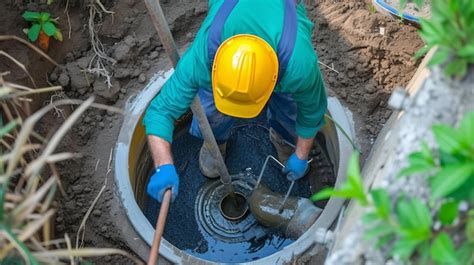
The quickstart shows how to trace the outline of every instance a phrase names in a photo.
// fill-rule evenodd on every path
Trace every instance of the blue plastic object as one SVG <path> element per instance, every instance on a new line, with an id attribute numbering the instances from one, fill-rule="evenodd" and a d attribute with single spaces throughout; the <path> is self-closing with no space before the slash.
<path id="1" fill-rule="evenodd" d="M 414 16 L 404 12 L 403 13 L 398 10 L 397 8 L 390 5 L 386 2 L 383 0 L 374 0 L 373 2 L 379 7 L 394 15 L 404 19 L 412 22 L 419 23 L 419 18 L 416 16 Z"/>

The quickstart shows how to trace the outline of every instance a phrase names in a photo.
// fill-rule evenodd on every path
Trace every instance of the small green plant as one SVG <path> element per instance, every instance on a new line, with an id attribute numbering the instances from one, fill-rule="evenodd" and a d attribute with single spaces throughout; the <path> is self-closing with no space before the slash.
<path id="1" fill-rule="evenodd" d="M 371 14 L 375 14 L 377 11 L 375 7 L 372 3 L 368 3 L 367 6 L 367 8 Z"/>
<path id="2" fill-rule="evenodd" d="M 474 1 L 470 0 L 431 0 L 431 19 L 420 18 L 420 22 L 421 26 L 420 35 L 427 45 L 417 53 L 415 57 L 418 58 L 422 56 L 433 47 L 437 47 L 437 50 L 429 62 L 429 66 L 442 64 L 446 64 L 444 71 L 446 76 L 453 76 L 460 78 L 465 75 L 469 65 L 474 64 Z M 416 0 L 415 2 L 420 9 L 426 1 L 422 0 Z M 400 1 L 401 10 L 406 5 L 407 0 Z"/>
<path id="3" fill-rule="evenodd" d="M 462 121 L 458 129 L 454 129 L 446 125 L 437 125 L 433 126 L 433 132 L 440 151 L 432 153 L 426 143 L 422 144 L 421 151 L 411 154 L 409 158 L 409 166 L 400 172 L 401 177 L 415 173 L 428 172 L 433 174 L 429 179 L 432 192 L 432 199 L 435 200 L 445 197 L 459 201 L 464 200 L 474 203 L 474 123 L 474 112 L 470 112 Z M 457 176 L 454 179 L 450 176 Z M 465 185 L 467 183 L 472 185 Z"/>
<path id="4" fill-rule="evenodd" d="M 63 37 L 60 31 L 56 26 L 57 22 L 55 19 L 51 18 L 50 14 L 46 12 L 38 12 L 24 11 L 23 18 L 30 23 L 31 23 L 31 27 L 27 30 L 28 39 L 32 42 L 38 41 L 38 43 L 43 50 L 48 51 L 49 45 L 50 37 L 54 37 L 57 40 L 62 41 Z"/>
<path id="5" fill-rule="evenodd" d="M 417 264 L 425 264 L 429 262 L 436 264 L 474 264 L 474 211 L 472 207 L 474 203 L 474 111 L 466 115 L 456 130 L 446 125 L 433 125 L 433 132 L 438 148 L 432 151 L 426 143 L 422 143 L 421 150 L 409 155 L 409 165 L 400 171 L 399 177 L 408 177 L 413 174 L 424 173 L 428 175 L 428 181 L 431 191 L 428 204 L 418 198 L 410 198 L 402 193 L 393 203 L 389 194 L 385 189 L 374 189 L 369 192 L 365 191 L 360 173 L 357 153 L 352 156 L 348 170 L 348 181 L 337 189 L 327 188 L 312 196 L 311 200 L 315 201 L 328 198 L 333 196 L 357 200 L 360 205 L 370 209 L 362 218 L 366 231 L 365 238 L 370 239 L 375 239 L 378 247 L 389 247 L 391 256 L 406 260 L 410 259 Z M 454 244 L 451 234 L 457 234 L 460 239 Z M 459 211 L 460 204 L 467 205 L 467 211 Z"/>

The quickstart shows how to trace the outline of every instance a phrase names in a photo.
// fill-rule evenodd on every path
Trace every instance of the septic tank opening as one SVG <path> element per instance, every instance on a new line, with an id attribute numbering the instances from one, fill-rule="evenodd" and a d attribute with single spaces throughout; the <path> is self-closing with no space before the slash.
<path id="1" fill-rule="evenodd" d="M 336 198 L 316 204 L 319 208 L 324 208 L 320 216 L 302 237 L 295 240 L 283 236 L 258 224 L 250 211 L 238 220 L 230 221 L 221 214 L 219 205 L 222 199 L 227 193 L 220 180 L 209 180 L 200 174 L 197 159 L 202 141 L 189 135 L 187 131 L 190 121 L 188 116 L 179 120 L 175 125 L 173 148 L 176 168 L 180 176 L 180 194 L 170 209 L 160 252 L 160 256 L 173 263 L 196 263 L 208 261 L 223 262 L 242 262 L 258 260 L 262 264 L 288 262 L 294 257 L 302 254 L 315 244 L 315 238 L 305 234 L 314 235 L 319 228 L 328 229 L 337 217 L 344 201 Z M 173 71 L 169 71 L 162 77 L 156 77 L 143 92 L 138 95 L 128 107 L 115 152 L 115 175 L 120 197 L 131 225 L 140 237 L 135 238 L 151 246 L 156 218 L 160 207 L 159 203 L 146 195 L 146 184 L 153 170 L 153 165 L 146 142 L 146 138 L 141 119 L 149 102 L 156 94 Z M 258 121 L 235 124 L 228 146 L 226 164 L 232 176 L 232 182 L 236 191 L 248 197 L 255 186 L 257 177 L 255 173 L 260 171 L 265 157 L 270 154 L 276 156 L 276 152 L 269 140 L 267 126 Z M 307 198 L 315 192 L 325 187 L 339 185 L 346 179 L 347 163 L 352 150 L 349 142 L 329 119 L 316 138 L 317 147 L 314 153 L 310 176 L 297 182 L 291 195 Z M 269 176 L 264 178 L 264 184 L 273 191 L 282 194 L 286 192 L 290 183 L 281 173 L 280 168 L 275 167 L 268 172 Z M 337 100 L 329 98 L 328 112 L 352 138 L 352 128 L 343 108 Z M 147 258 L 148 254 L 143 255 L 143 250 L 137 243 L 129 246 L 143 258 Z"/>
<path id="2" fill-rule="evenodd" d="M 248 206 L 247 199 L 244 194 L 239 192 L 235 192 L 233 197 L 229 194 L 223 197 L 219 205 L 221 214 L 227 219 L 232 221 L 236 221 L 242 219 L 248 211 Z"/>

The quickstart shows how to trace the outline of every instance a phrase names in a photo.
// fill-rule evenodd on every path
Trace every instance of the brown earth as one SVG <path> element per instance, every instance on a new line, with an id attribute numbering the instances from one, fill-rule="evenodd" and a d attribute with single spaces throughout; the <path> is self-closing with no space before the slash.
<path id="1" fill-rule="evenodd" d="M 353 113 L 359 141 L 365 156 L 391 112 L 387 107 L 387 99 L 395 87 L 406 85 L 416 70 L 417 63 L 411 57 L 423 44 L 418 36 L 415 28 L 383 15 L 369 12 L 365 1 L 317 1 L 307 6 L 308 14 L 315 23 L 313 42 L 321 63 L 331 66 L 339 73 L 320 65 L 330 95 L 338 97 Z M 115 86 L 110 90 L 104 89 L 103 79 L 82 72 L 93 55 L 86 30 L 88 6 L 70 6 L 69 13 L 72 29 L 71 39 L 65 38 L 64 43 L 54 43 L 49 54 L 64 66 L 55 69 L 48 63 L 23 47 L 0 43 L 0 49 L 18 55 L 18 59 L 24 63 L 36 79 L 44 85 L 48 82 L 64 85 L 66 97 L 84 99 L 95 94 L 97 101 L 123 108 L 127 98 L 139 92 L 150 78 L 159 71 L 170 69 L 170 65 L 142 1 L 136 0 L 103 1 L 107 9 L 116 13 L 112 16 L 104 14 L 100 36 L 106 52 L 118 62 L 107 67 L 113 75 L 112 82 Z M 77 231 L 85 213 L 107 180 L 105 191 L 99 198 L 86 224 L 84 246 L 127 248 L 122 237 L 121 230 L 114 222 L 120 204 L 114 195 L 113 172 L 109 174 L 107 164 L 121 125 L 122 116 L 97 109 L 90 109 L 68 135 L 59 151 L 80 152 L 84 157 L 60 164 L 63 184 L 66 190 L 66 196 L 58 194 L 58 212 L 56 218 L 56 232 L 58 237 L 67 232 L 74 243 Z M 179 1 L 160 1 L 179 47 L 183 48 L 191 42 L 207 11 L 207 2 L 183 0 Z M 0 33 L 21 35 L 21 29 L 27 26 L 20 16 L 26 7 L 3 2 L 0 6 L 4 14 L 0 19 L 3 26 Z M 63 2 L 59 1 L 51 12 L 60 17 L 63 34 L 68 31 Z M 53 113 L 42 124 L 42 130 L 54 130 L 63 119 Z M 93 260 L 99 263 L 127 263 L 126 258 L 113 256 Z M 11 80 L 27 83 L 26 76 L 16 71 Z M 0 60 L 0 72 L 15 67 Z M 30 4 L 28 10 L 42 10 L 45 6 Z"/>
<path id="2" fill-rule="evenodd" d="M 406 85 L 413 75 L 417 67 L 417 63 L 412 58 L 415 52 L 422 47 L 423 43 L 417 34 L 417 29 L 409 25 L 403 24 L 396 20 L 378 13 L 368 12 L 367 3 L 363 1 L 343 1 L 335 3 L 331 1 L 320 1 L 315 5 L 308 8 L 309 15 L 315 23 L 313 42 L 321 62 L 329 66 L 333 65 L 338 74 L 321 65 L 321 71 L 324 77 L 326 85 L 353 113 L 359 142 L 366 156 L 376 137 L 392 112 L 387 108 L 387 101 L 394 88 Z"/>

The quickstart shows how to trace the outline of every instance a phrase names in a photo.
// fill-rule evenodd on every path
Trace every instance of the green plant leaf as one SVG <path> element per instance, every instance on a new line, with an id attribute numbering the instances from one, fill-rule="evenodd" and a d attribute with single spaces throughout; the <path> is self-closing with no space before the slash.
<path id="1" fill-rule="evenodd" d="M 470 265 L 474 264 L 474 255 L 471 253 L 474 253 L 474 244 L 472 243 L 464 242 L 466 243 L 462 244 L 456 252 L 456 257 L 459 263 L 459 265 Z"/>
<path id="2" fill-rule="evenodd" d="M 22 16 L 25 20 L 31 22 L 38 21 L 39 17 L 40 17 L 40 13 L 36 12 L 29 11 L 25 11 Z"/>
<path id="3" fill-rule="evenodd" d="M 453 15 L 454 15 L 449 9 L 449 7 L 447 1 L 433 1 L 436 3 L 432 3 L 432 16 L 434 21 L 434 18 L 437 18 L 437 20 L 449 20 L 453 19 Z"/>
<path id="4" fill-rule="evenodd" d="M 47 3 L 47 5 L 51 5 L 52 4 L 54 0 L 48 0 Z"/>
<path id="5" fill-rule="evenodd" d="M 429 67 L 436 65 L 438 65 L 444 62 L 448 59 L 449 55 L 449 50 L 444 49 L 440 49 L 436 51 L 436 52 L 430 60 L 428 64 Z"/>
<path id="6" fill-rule="evenodd" d="M 422 8 L 424 4 L 424 0 L 414 0 L 415 3 L 420 10 Z"/>
<path id="7" fill-rule="evenodd" d="M 424 141 L 422 144 L 421 151 L 417 152 L 414 152 L 409 155 L 409 162 L 410 162 L 409 166 L 403 169 L 399 172 L 398 177 L 410 175 L 415 173 L 419 173 L 429 171 L 435 169 L 435 162 L 433 156 L 429 147 Z"/>
<path id="8" fill-rule="evenodd" d="M 51 37 L 52 35 L 53 37 L 57 30 L 57 29 L 55 25 L 53 23 L 49 22 L 45 22 L 42 27 L 42 29 L 46 34 L 46 35 Z"/>
<path id="9" fill-rule="evenodd" d="M 416 249 L 416 248 L 420 243 L 421 242 L 417 240 L 407 239 L 399 239 L 401 240 L 396 241 L 391 252 L 392 255 L 400 257 L 400 259 L 405 260 L 407 260 L 413 253 Z"/>
<path id="10" fill-rule="evenodd" d="M 433 166 L 432 161 L 427 160 L 423 152 L 414 152 L 409 155 L 409 160 L 412 165 L 422 165 Z"/>
<path id="11" fill-rule="evenodd" d="M 28 34 L 27 35 L 29 39 L 31 42 L 35 42 L 38 38 L 41 27 L 39 24 L 35 24 L 28 30 Z"/>
<path id="12" fill-rule="evenodd" d="M 460 149 L 460 144 L 457 138 L 457 132 L 452 128 L 450 126 L 441 124 L 442 125 L 434 125 L 432 129 L 434 135 L 437 143 L 438 145 L 441 150 L 450 153 L 454 153 L 458 150 Z"/>
<path id="13" fill-rule="evenodd" d="M 62 42 L 63 40 L 63 36 L 59 29 L 57 29 L 54 35 L 54 38 L 57 40 Z"/>
<path id="14" fill-rule="evenodd" d="M 473 165 L 469 164 L 452 164 L 442 168 L 431 180 L 431 194 L 433 199 L 441 198 L 451 194 L 454 191 L 466 183 L 470 176 L 473 172 Z"/>
<path id="15" fill-rule="evenodd" d="M 439 150 L 439 158 L 441 167 L 444 167 L 451 164 L 462 164 L 466 161 L 463 160 L 464 157 L 460 157 L 455 154 L 453 154 Z"/>
<path id="16" fill-rule="evenodd" d="M 367 6 L 367 8 L 371 14 L 375 14 L 376 13 L 376 9 L 372 3 L 368 3 Z"/>
<path id="17" fill-rule="evenodd" d="M 402 198 L 397 202 L 396 207 L 396 212 L 397 218 L 401 226 L 404 227 L 412 228 L 417 226 L 416 220 L 412 219 L 411 216 L 413 211 L 413 207 L 411 205 L 410 201 L 404 198 Z"/>
<path id="18" fill-rule="evenodd" d="M 461 136 L 459 140 L 460 141 L 462 146 L 467 149 L 471 149 L 474 148 L 474 111 L 473 111 L 464 115 L 459 127 L 458 130 L 459 135 Z"/>
<path id="19" fill-rule="evenodd" d="M 443 41 L 442 39 L 443 35 L 439 33 L 443 31 L 439 29 L 439 26 L 431 21 L 430 21 L 422 19 L 420 21 L 421 28 L 420 35 L 427 43 L 432 45 L 441 43 Z"/>
<path id="20" fill-rule="evenodd" d="M 433 155 L 430 148 L 426 142 L 424 140 L 421 145 L 421 152 L 426 162 L 427 162 L 432 165 L 435 165 L 435 161 L 434 160 Z"/>
<path id="21" fill-rule="evenodd" d="M 474 41 L 473 37 L 474 27 L 472 21 L 474 21 L 474 6 L 472 1 L 466 0 L 457 0 L 455 1 L 431 1 L 431 15 L 430 19 L 426 19 L 420 18 L 420 22 L 421 28 L 420 35 L 425 41 L 427 46 L 431 48 L 437 46 L 441 50 L 450 51 L 448 52 L 455 59 L 445 66 L 445 75 L 449 77 L 453 76 L 460 78 L 466 74 L 468 65 L 474 63 Z M 437 55 L 441 57 L 433 58 L 432 64 L 437 64 L 434 62 L 442 62 L 442 55 Z M 418 5 L 418 0 L 414 0 Z"/>
<path id="22" fill-rule="evenodd" d="M 0 230 L 4 231 L 4 232 L 9 235 L 7 236 L 12 239 L 18 247 L 25 255 L 28 260 L 27 264 L 35 265 L 39 265 L 39 263 L 36 259 L 32 254 L 30 250 L 22 241 L 18 239 L 16 234 L 13 232 L 11 228 L 0 223 Z"/>
<path id="23" fill-rule="evenodd" d="M 421 241 L 426 240 L 430 237 L 431 233 L 431 228 L 432 220 L 430 212 L 427 206 L 425 206 L 421 200 L 415 198 L 411 200 L 403 199 L 398 201 L 396 209 L 396 215 L 400 225 L 400 229 L 399 231 L 406 239 L 417 240 Z"/>
<path id="24" fill-rule="evenodd" d="M 443 232 L 436 237 L 436 238 L 433 242 L 431 248 L 431 256 L 434 261 L 438 264 L 457 264 L 457 261 L 454 248 L 454 245 L 451 239 L 447 233 Z"/>
<path id="25" fill-rule="evenodd" d="M 444 72 L 447 77 L 450 77 L 455 76 L 459 78 L 464 76 L 466 74 L 467 70 L 467 61 L 463 59 L 456 59 L 452 61 L 446 66 L 446 67 Z"/>
<path id="26" fill-rule="evenodd" d="M 346 185 L 340 188 L 341 189 L 326 188 L 315 194 L 310 197 L 310 200 L 314 202 L 321 200 L 330 198 L 332 196 L 341 198 L 352 199 L 359 199 L 359 194 L 352 189 L 351 187 L 346 187 L 349 186 L 345 183 Z"/>
<path id="27" fill-rule="evenodd" d="M 421 200 L 417 198 L 413 198 L 412 200 L 408 201 L 405 210 L 405 216 L 403 217 L 410 219 L 409 225 L 406 227 L 417 228 L 428 228 L 432 225 L 432 220 L 429 209 L 428 208 Z"/>
<path id="28" fill-rule="evenodd" d="M 387 234 L 389 235 L 382 236 L 378 238 L 376 245 L 377 248 L 381 248 L 381 247 L 385 246 L 394 240 L 394 234 Z"/>
<path id="29" fill-rule="evenodd" d="M 465 57 L 473 57 L 474 55 L 474 45 L 467 45 L 461 48 L 460 48 L 457 54 L 458 56 Z"/>
<path id="30" fill-rule="evenodd" d="M 429 241 L 424 241 L 426 242 L 421 243 L 418 248 L 417 251 L 417 259 L 415 263 L 414 261 L 414 264 L 421 265 L 429 264 L 430 256 L 430 245 Z"/>
<path id="31" fill-rule="evenodd" d="M 310 197 L 310 200 L 317 201 L 322 199 L 326 199 L 333 196 L 344 198 L 357 199 L 360 204 L 364 206 L 368 204 L 367 197 L 364 191 L 361 178 L 360 173 L 358 158 L 358 153 L 354 152 L 349 162 L 348 175 L 348 180 L 342 184 L 340 188 L 334 189 L 330 188 L 326 188 L 317 193 Z"/>
<path id="32" fill-rule="evenodd" d="M 50 19 L 50 14 L 46 12 L 41 12 L 40 15 L 39 20 L 41 25 L 42 24 L 43 24 L 49 21 Z"/>
<path id="33" fill-rule="evenodd" d="M 359 201 L 360 202 L 362 206 L 367 205 L 368 201 L 365 192 L 362 181 L 362 178 L 360 174 L 359 159 L 359 155 L 357 152 L 353 152 L 353 153 L 350 159 L 348 169 L 348 182 L 353 191 L 357 194 Z"/>
<path id="34" fill-rule="evenodd" d="M 414 58 L 416 60 L 424 56 L 431 48 L 430 46 L 425 46 L 421 48 L 415 53 Z"/>
<path id="35" fill-rule="evenodd" d="M 334 191 L 334 188 L 330 187 L 326 188 L 325 188 L 318 192 L 314 194 L 310 197 L 310 200 L 314 202 L 319 201 L 325 199 L 327 199 L 331 197 Z"/>
<path id="36" fill-rule="evenodd" d="M 468 221 L 467 221 L 465 230 L 466 234 L 467 241 L 473 243 L 474 245 L 474 217 L 470 216 L 469 215 Z"/>
<path id="37" fill-rule="evenodd" d="M 379 216 L 384 219 L 388 219 L 391 211 L 391 204 L 389 195 L 387 191 L 383 189 L 375 189 L 370 191 L 370 193 L 373 200 L 376 211 Z"/>
<path id="38" fill-rule="evenodd" d="M 375 222 L 380 220 L 380 218 L 378 214 L 374 212 L 368 212 L 370 213 L 365 213 L 362 217 L 362 221 L 365 225 L 369 225 Z"/>
<path id="39" fill-rule="evenodd" d="M 332 196 L 343 198 L 352 199 L 357 199 L 361 204 L 364 202 L 361 202 L 361 195 L 351 187 L 344 187 L 346 188 L 337 189 L 333 192 Z"/>
<path id="40" fill-rule="evenodd" d="M 0 129 L 0 139 L 1 139 L 8 133 L 12 130 L 19 124 L 19 120 L 18 119 L 10 121 L 8 124 L 7 124 L 1 128 Z"/>
<path id="41" fill-rule="evenodd" d="M 471 187 L 474 187 L 474 174 L 470 174 L 472 175 L 466 180 L 466 182 L 457 189 L 450 193 L 449 196 L 451 198 L 460 201 L 466 201 L 472 203 L 470 204 L 474 204 L 474 189 Z"/>
<path id="42" fill-rule="evenodd" d="M 418 164 L 416 165 L 411 165 L 405 168 L 404 168 L 399 172 L 398 177 L 407 176 L 417 173 L 420 173 L 432 170 L 435 167 L 427 165 Z"/>
<path id="43" fill-rule="evenodd" d="M 438 218 L 441 222 L 444 225 L 448 225 L 452 224 L 457 217 L 458 215 L 458 210 L 459 202 L 457 201 L 448 201 L 443 203 L 439 210 L 438 214 Z"/>
<path id="44" fill-rule="evenodd" d="M 399 3 L 399 7 L 398 7 L 400 12 L 404 12 L 403 11 L 406 5 L 407 1 L 408 0 L 400 0 Z"/>
<path id="45" fill-rule="evenodd" d="M 389 235 L 393 233 L 395 231 L 394 230 L 391 226 L 384 222 L 381 223 L 376 225 L 368 229 L 367 230 L 364 235 L 364 238 L 367 239 L 378 238 L 380 237 Z"/>

